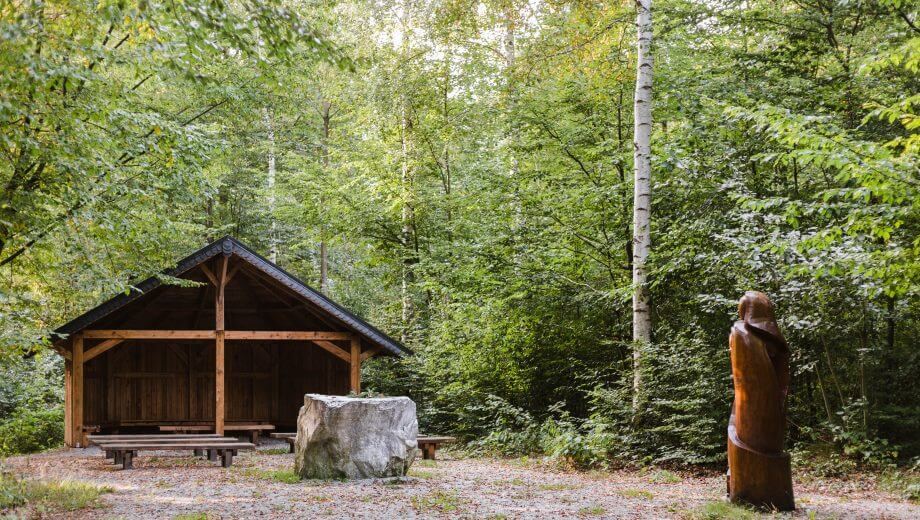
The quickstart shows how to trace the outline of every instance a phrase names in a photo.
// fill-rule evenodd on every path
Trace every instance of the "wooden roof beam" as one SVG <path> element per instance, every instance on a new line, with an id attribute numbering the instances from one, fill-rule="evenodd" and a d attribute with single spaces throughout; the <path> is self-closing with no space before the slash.
<path id="1" fill-rule="evenodd" d="M 83 336 L 88 339 L 171 339 L 213 339 L 217 336 L 215 330 L 150 330 L 128 329 L 86 329 Z M 349 340 L 357 336 L 351 332 L 329 331 L 273 331 L 251 330 L 227 330 L 224 337 L 228 340 L 260 340 L 264 341 L 281 340 L 315 341 L 320 340 Z"/>

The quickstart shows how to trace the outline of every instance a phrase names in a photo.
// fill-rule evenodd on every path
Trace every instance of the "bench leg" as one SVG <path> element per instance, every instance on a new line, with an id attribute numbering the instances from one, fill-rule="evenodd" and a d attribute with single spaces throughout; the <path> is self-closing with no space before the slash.
<path id="1" fill-rule="evenodd" d="M 204 454 L 204 450 L 200 449 L 195 449 L 194 452 L 194 456 L 203 456 Z"/>
<path id="2" fill-rule="evenodd" d="M 252 444 L 256 445 L 257 447 L 259 444 L 260 434 L 259 430 L 252 430 L 250 435 Z"/>
<path id="3" fill-rule="evenodd" d="M 117 465 L 122 464 L 123 454 L 121 451 L 114 451 L 113 456 L 113 461 L 115 465 Z"/>
<path id="4" fill-rule="evenodd" d="M 216 449 L 209 449 L 208 452 L 208 460 L 211 461 L 217 461 L 218 459 L 218 454 Z"/>
<path id="5" fill-rule="evenodd" d="M 123 467 L 124 470 L 133 469 L 133 463 L 134 451 L 126 451 L 122 453 Z"/>
<path id="6" fill-rule="evenodd" d="M 422 447 L 423 459 L 430 460 L 435 460 L 435 445 L 431 444 L 424 444 Z"/>
<path id="7" fill-rule="evenodd" d="M 111 450 L 105 450 L 105 458 L 108 459 L 113 459 L 114 457 L 115 456 L 113 451 Z"/>
<path id="8" fill-rule="evenodd" d="M 234 450 L 222 450 L 222 467 L 228 468 L 232 465 L 233 453 Z"/>
<path id="9" fill-rule="evenodd" d="M 288 439 L 289 447 L 289 453 L 295 453 L 295 440 L 293 439 Z"/>

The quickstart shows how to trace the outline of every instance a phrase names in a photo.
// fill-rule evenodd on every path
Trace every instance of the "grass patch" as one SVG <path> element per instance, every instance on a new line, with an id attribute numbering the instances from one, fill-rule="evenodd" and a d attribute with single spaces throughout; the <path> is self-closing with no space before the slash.
<path id="1" fill-rule="evenodd" d="M 602 515 L 606 513 L 606 509 L 604 507 L 597 505 L 593 505 L 589 506 L 586 506 L 579 509 L 578 512 L 579 515 L 588 516 L 595 516 Z"/>
<path id="2" fill-rule="evenodd" d="M 560 483 L 554 483 L 552 484 L 542 484 L 538 486 L 538 489 L 545 491 L 556 491 L 571 490 L 578 489 L 578 486 L 568 484 Z"/>
<path id="3" fill-rule="evenodd" d="M 248 468 L 241 471 L 244 476 L 281 483 L 290 484 L 295 484 L 301 482 L 300 476 L 292 470 L 266 470 L 255 468 Z"/>
<path id="4" fill-rule="evenodd" d="M 457 512 L 460 506 L 460 499 L 455 492 L 436 491 L 426 496 L 413 496 L 410 500 L 413 507 L 417 512 L 422 513 L 433 510 L 437 510 L 443 512 Z"/>
<path id="5" fill-rule="evenodd" d="M 208 513 L 200 512 L 196 513 L 190 513 L 180 514 L 173 517 L 173 520 L 208 520 L 211 518 Z"/>
<path id="6" fill-rule="evenodd" d="M 761 517 L 756 511 L 751 509 L 724 501 L 710 501 L 703 505 L 696 508 L 688 513 L 686 520 L 755 520 Z"/>
<path id="7" fill-rule="evenodd" d="M 115 491 L 110 487 L 97 485 L 76 481 L 40 481 L 20 480 L 9 474 L 0 474 L 0 510 L 6 510 L 28 505 L 35 506 L 41 509 L 53 511 L 73 511 L 86 508 L 99 507 L 101 495 Z"/>
<path id="8" fill-rule="evenodd" d="M 258 455 L 281 455 L 290 453 L 288 448 L 269 448 L 271 449 L 258 450 Z"/>
<path id="9" fill-rule="evenodd" d="M 634 489 L 625 489 L 617 491 L 620 495 L 629 498 L 652 499 L 654 495 L 650 492 L 646 490 Z"/>
<path id="10" fill-rule="evenodd" d="M 411 468 L 407 475 L 413 477 L 424 479 L 432 478 L 436 476 L 434 472 L 422 470 Z"/>
<path id="11" fill-rule="evenodd" d="M 674 473 L 670 471 L 666 470 L 656 470 L 649 475 L 649 480 L 653 483 L 664 483 L 669 484 L 678 483 L 682 481 L 681 477 Z"/>
<path id="12" fill-rule="evenodd" d="M 437 461 L 429 459 L 422 459 L 414 461 L 414 466 L 418 467 L 431 468 L 437 467 Z"/>

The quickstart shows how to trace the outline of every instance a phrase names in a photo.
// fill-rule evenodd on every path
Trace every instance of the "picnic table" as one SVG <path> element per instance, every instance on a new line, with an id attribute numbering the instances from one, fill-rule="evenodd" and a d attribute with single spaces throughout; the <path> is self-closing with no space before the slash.
<path id="1" fill-rule="evenodd" d="M 442 436 L 419 436 L 417 439 L 418 447 L 422 450 L 422 454 L 424 459 L 434 460 L 436 456 L 436 449 L 440 444 L 452 442 L 456 440 L 454 437 Z M 289 445 L 290 449 L 290 453 L 294 453 L 296 438 L 296 433 L 273 433 L 269 436 L 273 438 L 285 440 Z"/>
<path id="2" fill-rule="evenodd" d="M 271 424 L 251 423 L 227 423 L 223 426 L 225 431 L 245 431 L 249 437 L 252 444 L 259 445 L 260 433 L 274 430 L 275 426 Z M 162 425 L 158 427 L 161 432 L 190 433 L 197 432 L 210 432 L 214 430 L 213 424 L 187 424 L 185 425 Z"/>
<path id="3" fill-rule="evenodd" d="M 242 449 L 255 449 L 255 444 L 242 442 L 235 438 L 213 434 L 160 434 L 138 435 L 122 434 L 120 435 L 88 435 L 88 441 L 104 450 L 107 459 L 113 459 L 114 464 L 121 464 L 124 470 L 132 469 L 134 459 L 140 451 L 173 450 L 177 451 L 192 450 L 195 456 L 202 456 L 206 453 L 209 460 L 213 461 L 222 460 L 222 467 L 231 467 L 233 457 Z"/>

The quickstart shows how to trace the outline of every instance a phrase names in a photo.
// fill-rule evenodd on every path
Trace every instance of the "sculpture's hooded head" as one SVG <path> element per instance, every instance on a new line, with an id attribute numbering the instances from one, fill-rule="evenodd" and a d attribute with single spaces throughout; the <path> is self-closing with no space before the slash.
<path id="1" fill-rule="evenodd" d="M 788 349 L 788 345 L 777 324 L 774 311 L 774 306 L 768 297 L 763 293 L 756 291 L 747 291 L 740 301 L 738 309 L 740 317 L 747 327 L 754 329 L 759 333 L 768 335 Z"/>

